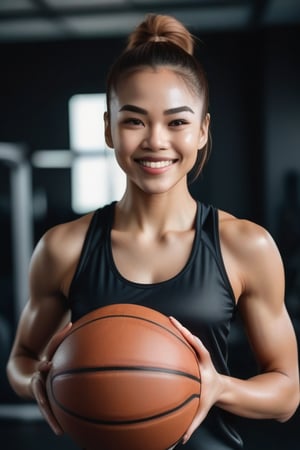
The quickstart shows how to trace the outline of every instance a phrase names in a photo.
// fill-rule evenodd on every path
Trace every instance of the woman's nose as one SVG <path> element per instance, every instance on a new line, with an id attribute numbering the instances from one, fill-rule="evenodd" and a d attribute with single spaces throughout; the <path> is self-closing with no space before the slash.
<path id="1" fill-rule="evenodd" d="M 150 150 L 155 151 L 163 150 L 168 148 L 168 134 L 166 130 L 161 126 L 157 125 L 150 127 L 147 130 L 143 144 L 143 148 Z"/>

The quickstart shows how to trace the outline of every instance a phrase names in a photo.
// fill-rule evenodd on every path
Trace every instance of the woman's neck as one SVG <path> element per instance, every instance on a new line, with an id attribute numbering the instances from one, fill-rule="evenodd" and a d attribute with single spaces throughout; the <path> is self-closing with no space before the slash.
<path id="1" fill-rule="evenodd" d="M 138 231 L 150 232 L 156 234 L 161 234 L 169 230 L 176 230 L 180 231 L 189 229 L 193 227 L 197 207 L 196 202 L 190 194 L 188 190 L 180 193 L 170 192 L 159 194 L 149 195 L 142 192 L 133 194 L 127 190 L 121 200 L 117 203 L 114 228 L 121 230 L 135 229 Z"/>

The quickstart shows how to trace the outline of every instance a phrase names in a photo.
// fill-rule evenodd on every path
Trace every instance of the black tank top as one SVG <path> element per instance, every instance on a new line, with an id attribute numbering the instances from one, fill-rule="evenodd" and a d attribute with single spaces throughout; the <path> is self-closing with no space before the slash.
<path id="1" fill-rule="evenodd" d="M 70 287 L 69 299 L 71 304 L 73 322 L 94 309 L 107 304 L 120 303 L 134 303 L 153 308 L 168 316 L 173 315 L 194 334 L 200 338 L 208 350 L 218 373 L 229 374 L 227 363 L 228 339 L 230 328 L 236 309 L 233 292 L 226 273 L 220 249 L 218 222 L 218 211 L 213 207 L 198 203 L 195 225 L 195 235 L 191 254 L 185 266 L 177 275 L 168 280 L 153 284 L 143 284 L 129 281 L 120 274 L 113 260 L 110 235 L 114 218 L 115 202 L 97 210 L 93 216 L 87 232 L 79 262 Z M 203 423 L 184 446 L 179 445 L 176 449 L 195 450 L 234 450 L 243 448 L 241 439 L 234 427 L 234 417 L 217 407 L 213 407 Z"/>

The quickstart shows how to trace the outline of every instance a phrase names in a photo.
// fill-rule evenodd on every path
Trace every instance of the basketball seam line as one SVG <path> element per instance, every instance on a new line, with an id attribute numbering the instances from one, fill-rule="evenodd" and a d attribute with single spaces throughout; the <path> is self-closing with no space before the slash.
<path id="1" fill-rule="evenodd" d="M 66 370 L 56 373 L 52 375 L 51 384 L 56 377 L 63 376 L 73 374 L 77 374 L 91 372 L 119 371 L 143 371 L 152 372 L 167 373 L 184 377 L 189 378 L 200 383 L 201 385 L 201 378 L 186 372 L 175 369 L 169 369 L 164 367 L 142 366 L 94 366 L 90 367 L 83 367 Z"/>
<path id="2" fill-rule="evenodd" d="M 77 326 L 74 323 L 74 329 L 71 329 L 69 333 L 65 336 L 64 340 L 69 336 L 79 329 L 86 325 L 96 321 L 111 318 L 129 318 L 142 320 L 149 323 L 153 324 L 165 330 L 175 337 L 190 350 L 194 355 L 196 357 L 195 353 L 191 346 L 186 341 L 171 330 L 165 326 L 162 325 L 152 320 L 137 316 L 128 314 L 111 314 L 102 317 L 98 317 L 85 322 L 81 325 Z"/>
<path id="3" fill-rule="evenodd" d="M 64 406 L 54 398 L 56 403 L 63 411 L 72 416 L 79 419 L 84 421 L 101 425 L 127 425 L 140 423 L 158 419 L 173 413 L 179 410 L 196 398 L 200 399 L 200 394 L 193 394 L 182 403 L 173 408 L 161 413 L 146 417 L 138 419 L 124 420 L 114 420 L 116 421 L 108 420 L 100 420 L 87 417 L 81 415 L 73 412 Z"/>

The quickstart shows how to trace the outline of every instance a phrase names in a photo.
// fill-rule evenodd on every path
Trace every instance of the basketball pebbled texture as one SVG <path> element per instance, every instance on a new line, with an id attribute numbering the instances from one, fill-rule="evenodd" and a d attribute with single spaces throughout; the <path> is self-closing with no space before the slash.
<path id="1" fill-rule="evenodd" d="M 89 450 L 165 450 L 176 443 L 183 435 L 191 423 L 199 406 L 201 387 L 199 366 L 195 352 L 166 316 L 155 310 L 135 304 L 115 304 L 102 307 L 89 313 L 77 321 L 62 342 L 53 357 L 53 364 L 47 380 L 47 390 L 51 407 L 54 414 L 64 430 L 80 447 Z"/>

